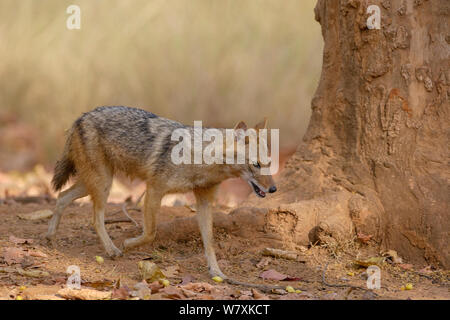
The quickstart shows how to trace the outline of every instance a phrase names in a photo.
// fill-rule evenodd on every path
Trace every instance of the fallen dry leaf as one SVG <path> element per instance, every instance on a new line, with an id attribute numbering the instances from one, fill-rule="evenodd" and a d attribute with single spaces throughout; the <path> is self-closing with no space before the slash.
<path id="1" fill-rule="evenodd" d="M 66 300 L 62 298 L 55 295 L 36 295 L 31 298 L 34 300 Z"/>
<path id="2" fill-rule="evenodd" d="M 183 288 L 180 288 L 183 294 L 186 298 L 192 298 L 198 295 L 198 294 L 193 291 Z"/>
<path id="3" fill-rule="evenodd" d="M 254 299 L 259 300 L 269 300 L 269 297 L 261 293 L 257 290 L 256 289 L 252 289 L 251 291 Z"/>
<path id="4" fill-rule="evenodd" d="M 280 295 L 286 295 L 287 293 L 287 291 L 283 289 L 272 289 L 272 291 L 271 289 L 272 293 Z"/>
<path id="5" fill-rule="evenodd" d="M 48 209 L 43 209 L 45 210 L 40 210 L 30 213 L 22 214 L 18 214 L 18 217 L 25 220 L 38 220 L 48 218 L 52 216 L 53 214 L 53 212 L 52 211 Z"/>
<path id="6" fill-rule="evenodd" d="M 284 280 L 289 277 L 288 276 L 277 271 L 272 269 L 265 271 L 260 274 L 260 277 L 266 280 L 273 280 L 280 281 Z"/>
<path id="7" fill-rule="evenodd" d="M 3 256 L 6 263 L 9 265 L 23 262 L 28 253 L 21 248 L 12 247 L 8 247 L 4 249 L 4 251 Z"/>
<path id="8" fill-rule="evenodd" d="M 398 264 L 399 267 L 405 270 L 411 270 L 413 269 L 413 265 L 411 264 Z"/>
<path id="9" fill-rule="evenodd" d="M 181 281 L 180 285 L 185 285 L 189 283 L 190 283 L 196 279 L 191 275 L 189 274 L 182 277 L 182 283 Z"/>
<path id="10" fill-rule="evenodd" d="M 270 270 L 265 271 L 260 274 L 260 277 L 267 280 L 286 281 L 298 281 L 303 280 L 299 277 L 295 277 L 283 274 L 278 272 L 278 271 L 272 269 L 268 269 Z"/>
<path id="11" fill-rule="evenodd" d="M 38 278 L 47 277 L 51 275 L 48 272 L 39 270 L 24 270 L 20 268 L 16 271 L 21 275 L 29 277 Z"/>
<path id="12" fill-rule="evenodd" d="M 134 286 L 134 288 L 136 291 L 131 292 L 132 295 L 136 297 L 138 297 L 143 300 L 149 300 L 152 293 L 146 281 L 144 279 L 142 282 L 138 283 Z"/>
<path id="13" fill-rule="evenodd" d="M 15 244 L 31 244 L 33 243 L 33 239 L 24 239 L 13 236 L 15 235 L 11 235 L 10 234 L 9 241 Z"/>
<path id="14" fill-rule="evenodd" d="M 37 257 L 47 258 L 48 257 L 47 254 L 46 254 L 39 250 L 29 250 L 28 253 L 28 255 L 32 256 Z"/>
<path id="15" fill-rule="evenodd" d="M 31 299 L 34 300 L 66 300 L 62 298 L 54 295 L 48 294 L 41 294 L 39 295 L 33 295 L 33 297 L 30 297 L 30 301 Z"/>
<path id="16" fill-rule="evenodd" d="M 299 277 L 293 277 L 289 276 L 285 279 L 283 280 L 286 281 L 300 281 L 303 279 Z"/>
<path id="17" fill-rule="evenodd" d="M 122 287 L 118 289 L 113 289 L 111 298 L 113 299 L 126 300 L 130 297 L 130 292 L 127 287 Z"/>
<path id="18" fill-rule="evenodd" d="M 104 279 L 104 280 L 88 282 L 82 282 L 83 285 L 95 289 L 100 290 L 109 289 L 113 287 L 114 287 L 114 283 L 112 280 Z"/>
<path id="19" fill-rule="evenodd" d="M 167 287 L 166 287 L 161 290 L 162 296 L 165 298 L 176 300 L 182 299 L 183 298 L 183 294 L 181 290 L 171 286 Z"/>
<path id="20" fill-rule="evenodd" d="M 57 294 L 62 297 L 66 299 L 77 300 L 102 300 L 111 299 L 112 295 L 112 294 L 113 293 L 109 292 L 100 291 L 92 289 L 82 289 L 78 290 L 67 288 L 65 288 L 58 291 Z"/>
<path id="21" fill-rule="evenodd" d="M 157 281 L 155 281 L 151 283 L 147 286 L 150 288 L 152 294 L 158 293 L 164 286 L 161 282 Z"/>
<path id="22" fill-rule="evenodd" d="M 354 260 L 353 263 L 360 267 L 366 267 L 366 268 L 372 265 L 375 265 L 380 266 L 384 263 L 385 259 L 384 257 L 372 257 L 366 260 Z"/>
<path id="23" fill-rule="evenodd" d="M 168 299 L 163 297 L 162 293 L 155 293 L 157 294 L 153 294 L 148 297 L 148 300 L 170 300 Z"/>
<path id="24" fill-rule="evenodd" d="M 143 260 L 138 262 L 139 273 L 140 271 L 142 278 L 142 279 L 148 282 L 152 282 L 157 280 L 166 278 L 166 277 L 156 264 L 147 260 Z"/>
<path id="25" fill-rule="evenodd" d="M 184 289 L 191 290 L 195 292 L 210 292 L 214 291 L 214 287 L 208 283 L 202 282 L 198 283 L 190 283 L 186 285 L 183 286 Z"/>

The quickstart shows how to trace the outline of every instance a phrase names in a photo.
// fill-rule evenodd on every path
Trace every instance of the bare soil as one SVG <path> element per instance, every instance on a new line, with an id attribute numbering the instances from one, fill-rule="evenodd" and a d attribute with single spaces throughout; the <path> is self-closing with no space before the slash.
<path id="1" fill-rule="evenodd" d="M 92 226 L 92 206 L 88 203 L 74 203 L 67 209 L 60 226 L 55 243 L 51 244 L 42 239 L 48 224 L 48 219 L 30 221 L 21 219 L 17 215 L 43 209 L 53 209 L 54 200 L 24 204 L 9 200 L 0 206 L 0 270 L 7 268 L 21 268 L 25 270 L 40 270 L 48 272 L 48 276 L 35 278 L 12 272 L 0 272 L 0 299 L 58 299 L 57 291 L 65 287 L 67 277 L 66 270 L 69 265 L 77 265 L 81 268 L 82 288 L 93 288 L 98 290 L 111 291 L 119 279 L 121 286 L 132 288 L 142 280 L 137 265 L 140 260 L 147 259 L 155 263 L 162 269 L 172 266 L 179 266 L 179 273 L 168 277 L 174 290 L 180 282 L 188 277 L 195 283 L 208 283 L 220 289 L 214 293 L 206 290 L 189 298 L 196 299 L 252 299 L 256 298 L 279 299 L 450 299 L 448 273 L 442 270 L 419 271 L 426 266 L 385 263 L 381 266 L 381 289 L 374 291 L 349 288 L 354 285 L 366 289 L 365 268 L 357 268 L 353 261 L 380 255 L 376 248 L 356 241 L 340 252 L 334 252 L 327 247 L 311 246 L 298 251 L 299 257 L 296 261 L 269 257 L 267 265 L 257 265 L 263 258 L 261 251 L 266 247 L 280 247 L 277 243 L 258 231 L 230 232 L 219 228 L 215 229 L 216 250 L 219 262 L 225 274 L 238 280 L 252 283 L 288 286 L 301 289 L 301 293 L 265 292 L 260 296 L 249 288 L 227 284 L 218 284 L 211 280 L 208 274 L 201 241 L 198 232 L 175 239 L 157 237 L 153 243 L 125 253 L 123 257 L 113 260 L 106 257 Z M 124 240 L 140 233 L 140 229 L 130 222 L 107 223 L 107 229 L 114 242 L 120 247 Z M 7 264 L 4 257 L 5 250 L 12 247 L 18 247 L 43 253 L 48 257 L 29 257 L 20 264 Z M 195 215 L 188 207 L 163 207 L 159 215 L 159 223 L 166 223 Z M 272 269 L 298 279 L 294 281 L 272 281 L 259 278 L 262 271 Z M 120 204 L 109 204 L 107 219 L 124 219 Z M 182 295 L 152 294 L 153 299 L 176 298 L 188 298 Z M 12 243 L 10 236 L 25 239 L 32 239 L 32 243 Z M 141 212 L 129 212 L 136 221 L 141 222 Z M 104 256 L 104 263 L 100 264 L 96 261 L 95 256 Z M 401 289 L 409 282 L 413 285 L 412 290 Z M 327 264 L 325 277 L 326 285 L 323 281 L 324 269 Z M 341 287 L 328 286 L 340 283 Z M 216 208 L 226 212 L 225 207 Z"/>

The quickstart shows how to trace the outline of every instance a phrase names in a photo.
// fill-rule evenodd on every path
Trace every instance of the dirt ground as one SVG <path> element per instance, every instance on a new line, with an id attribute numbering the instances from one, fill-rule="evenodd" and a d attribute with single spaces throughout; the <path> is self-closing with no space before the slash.
<path id="1" fill-rule="evenodd" d="M 140 298 L 151 299 L 394 299 L 450 299 L 448 272 L 424 266 L 391 263 L 388 258 L 381 265 L 381 290 L 366 290 L 365 268 L 356 265 L 355 261 L 381 255 L 369 244 L 353 242 L 343 252 L 337 253 L 325 247 L 315 246 L 300 248 L 296 261 L 264 256 L 260 253 L 267 247 L 280 247 L 277 243 L 257 231 L 242 234 L 239 230 L 230 233 L 215 227 L 215 237 L 217 257 L 224 273 L 238 280 L 258 284 L 292 286 L 298 292 L 290 294 L 284 290 L 267 291 L 222 283 L 215 283 L 208 274 L 199 233 L 195 232 L 177 239 L 157 238 L 153 243 L 125 253 L 123 257 L 113 260 L 106 257 L 92 226 L 92 206 L 85 202 L 72 204 L 66 211 L 57 234 L 56 243 L 50 244 L 42 239 L 47 227 L 48 219 L 24 220 L 19 215 L 43 209 L 53 209 L 54 199 L 23 203 L 12 200 L 0 204 L 0 291 L 0 299 L 62 299 L 58 291 L 66 287 L 68 265 L 76 265 L 80 267 L 83 288 L 113 293 L 112 298 L 137 299 L 136 287 L 142 280 L 137 263 L 144 260 L 155 263 L 166 275 L 171 284 L 165 288 L 152 283 L 150 294 Z M 131 222 L 107 223 L 107 231 L 119 248 L 125 239 L 140 234 L 140 229 Z M 158 218 L 160 224 L 195 215 L 187 206 L 163 207 Z M 289 281 L 264 280 L 260 276 L 262 271 L 273 270 L 288 276 Z M 107 220 L 121 220 L 124 216 L 120 204 L 109 204 Z M 7 257 L 12 248 L 20 248 L 23 255 L 18 259 Z M 141 212 L 130 210 L 130 214 L 136 221 L 141 222 Z M 45 271 L 32 276 L 22 270 Z M 96 261 L 96 255 L 105 259 L 101 264 Z M 226 207 L 216 208 L 226 212 Z M 325 266 L 325 284 L 323 278 Z M 119 287 L 126 288 L 118 292 Z"/>

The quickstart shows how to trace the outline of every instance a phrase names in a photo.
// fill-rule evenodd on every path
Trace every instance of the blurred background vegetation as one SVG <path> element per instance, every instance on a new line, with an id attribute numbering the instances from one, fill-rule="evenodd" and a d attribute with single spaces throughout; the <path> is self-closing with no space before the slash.
<path id="1" fill-rule="evenodd" d="M 252 125 L 267 115 L 271 128 L 280 128 L 280 143 L 285 148 L 295 146 L 301 139 L 310 117 L 310 102 L 320 75 L 322 55 L 322 39 L 319 25 L 314 19 L 315 0 L 93 0 L 0 0 L 0 170 L 27 170 L 39 162 L 51 169 L 64 144 L 64 132 L 81 113 L 102 105 L 123 105 L 140 107 L 187 124 L 200 119 L 208 126 L 232 127 L 240 119 Z M 66 9 L 71 3 L 81 6 L 81 30 L 67 30 L 66 25 Z"/>

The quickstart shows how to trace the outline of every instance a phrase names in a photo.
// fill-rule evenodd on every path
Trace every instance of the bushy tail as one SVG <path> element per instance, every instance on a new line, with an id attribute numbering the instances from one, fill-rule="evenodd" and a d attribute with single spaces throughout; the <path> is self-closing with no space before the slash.
<path id="1" fill-rule="evenodd" d="M 71 142 L 71 138 L 72 132 L 70 132 L 68 139 L 65 146 L 62 158 L 57 162 L 55 167 L 54 174 L 52 181 L 52 185 L 55 191 L 59 191 L 69 179 L 72 176 L 76 174 L 76 169 L 74 163 L 69 156 L 69 151 Z"/>

